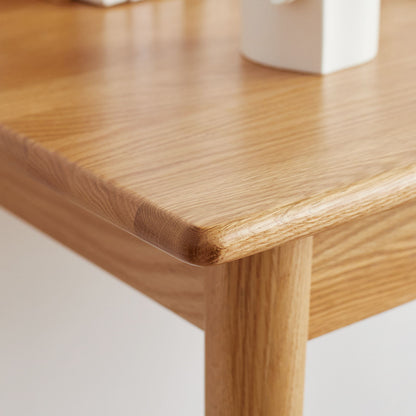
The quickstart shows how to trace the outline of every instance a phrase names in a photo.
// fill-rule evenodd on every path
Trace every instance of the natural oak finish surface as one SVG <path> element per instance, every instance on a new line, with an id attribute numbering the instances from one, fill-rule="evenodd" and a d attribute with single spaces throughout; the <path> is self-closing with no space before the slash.
<path id="1" fill-rule="evenodd" d="M 0 156 L 0 204 L 49 235 L 136 289 L 198 326 L 202 327 L 204 315 L 203 277 L 206 273 L 204 269 L 186 264 L 141 241 L 136 237 L 78 206 L 44 185 L 23 174 L 21 167 L 11 161 L 6 160 Z"/>
<path id="2" fill-rule="evenodd" d="M 308 237 L 271 250 L 214 268 L 211 276 L 206 279 L 206 367 L 206 416 L 301 416 L 303 405 L 304 372 L 306 345 L 308 334 L 309 305 L 312 259 L 312 237 Z"/>
<path id="3" fill-rule="evenodd" d="M 416 4 L 413 0 L 387 0 L 383 2 L 381 46 L 378 58 L 367 65 L 325 77 L 312 76 L 268 69 L 246 61 L 239 54 L 238 0 L 161 0 L 104 10 L 66 1 L 4 0 L 0 5 L 0 151 L 19 159 L 29 174 L 77 203 L 177 257 L 196 264 L 220 263 L 244 257 L 357 218 L 389 209 L 416 197 L 416 56 L 414 51 Z"/>
<path id="4" fill-rule="evenodd" d="M 337 328 L 342 327 L 416 299 L 416 203 L 409 203 L 393 210 L 348 223 L 314 236 L 314 246 L 310 319 L 310 338 L 320 336 Z"/>
<path id="5" fill-rule="evenodd" d="M 412 300 L 416 298 L 416 203 L 410 203 L 386 212 L 348 223 L 318 234 L 314 238 L 309 338 L 318 336 Z M 23 168 L 0 154 L 0 204 L 96 264 L 201 328 L 204 328 L 204 278 L 211 268 L 203 268 L 186 265 L 142 242 L 134 236 L 76 205 L 63 196 L 25 174 Z"/>

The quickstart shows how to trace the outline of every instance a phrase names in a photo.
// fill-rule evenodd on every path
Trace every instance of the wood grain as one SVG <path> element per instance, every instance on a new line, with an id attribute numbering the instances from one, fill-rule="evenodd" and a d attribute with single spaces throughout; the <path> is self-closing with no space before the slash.
<path id="1" fill-rule="evenodd" d="M 67 1 L 55 3 L 29 0 L 5 0 L 0 3 L 0 81 L 0 152 L 20 158 L 28 173 L 79 204 L 181 259 L 198 264 L 221 263 L 263 251 L 300 236 L 313 234 L 345 222 L 388 209 L 416 198 L 416 86 L 414 49 L 416 4 L 413 0 L 384 0 L 380 54 L 375 61 L 363 66 L 324 77 L 285 72 L 262 67 L 246 61 L 239 54 L 238 0 L 173 0 L 147 1 L 133 6 L 102 10 Z"/>
<path id="2" fill-rule="evenodd" d="M 384 213 L 357 220 L 318 234 L 314 238 L 314 247 L 312 281 L 309 337 L 313 338 L 412 300 L 416 298 L 416 203 L 410 203 Z M 25 175 L 23 169 L 0 156 L 0 204 L 57 240 L 199 327 L 204 328 L 204 305 L 203 280 L 208 270 L 184 264 L 144 243 L 137 238 L 71 202 L 51 189 Z"/>
<path id="3" fill-rule="evenodd" d="M 312 261 L 312 237 L 292 242 L 275 249 L 215 268 L 206 280 L 207 309 L 206 314 L 206 416 L 301 416 L 303 407 L 304 370 L 306 345 L 308 333 L 309 303 Z"/>
<path id="4" fill-rule="evenodd" d="M 136 237 L 78 206 L 44 185 L 24 175 L 22 169 L 15 162 L 4 159 L 0 154 L 0 204 L 60 242 L 112 274 L 123 281 L 199 327 L 203 325 L 204 311 L 203 277 L 205 273 L 204 269 L 183 263 L 153 247 L 141 241 Z"/>
<path id="5" fill-rule="evenodd" d="M 337 328 L 342 327 L 410 301 L 416 299 L 416 204 L 412 203 L 365 219 L 349 223 L 314 236 L 314 248 L 312 282 L 310 331 L 309 336 L 313 338 L 331 331 Z"/>

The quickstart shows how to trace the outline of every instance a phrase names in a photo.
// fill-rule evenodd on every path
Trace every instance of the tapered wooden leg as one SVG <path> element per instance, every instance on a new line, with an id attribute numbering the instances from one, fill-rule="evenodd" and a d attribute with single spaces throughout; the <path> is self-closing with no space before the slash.
<path id="1" fill-rule="evenodd" d="M 247 258 L 213 268 L 212 272 L 206 281 L 206 416 L 301 416 L 303 408 L 304 373 L 306 345 L 308 334 L 308 327 L 312 248 L 312 237 L 308 237 Z"/>

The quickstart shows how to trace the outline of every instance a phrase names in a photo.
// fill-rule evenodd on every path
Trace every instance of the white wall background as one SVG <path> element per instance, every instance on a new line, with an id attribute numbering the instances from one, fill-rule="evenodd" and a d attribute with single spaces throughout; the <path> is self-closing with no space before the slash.
<path id="1" fill-rule="evenodd" d="M 9 416 L 167 416 L 203 416 L 203 332 L 194 327 L 8 213 L 0 209 L 0 415 Z M 396 309 L 309 342 L 306 384 L 305 416 L 416 416 L 416 301 Z"/>

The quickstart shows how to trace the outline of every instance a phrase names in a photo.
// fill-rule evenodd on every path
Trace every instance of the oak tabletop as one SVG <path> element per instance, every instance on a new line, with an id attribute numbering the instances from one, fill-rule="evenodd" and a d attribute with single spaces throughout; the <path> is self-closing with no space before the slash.
<path id="1" fill-rule="evenodd" d="M 28 173 L 89 210 L 183 260 L 201 265 L 231 261 L 356 218 L 389 209 L 416 197 L 416 2 L 412 0 L 383 1 L 380 52 L 376 60 L 366 65 L 324 77 L 276 70 L 249 63 L 239 53 L 239 8 L 237 0 L 150 0 L 106 10 L 68 1 L 3 0 L 0 4 L 0 149 L 18 161 Z"/>

